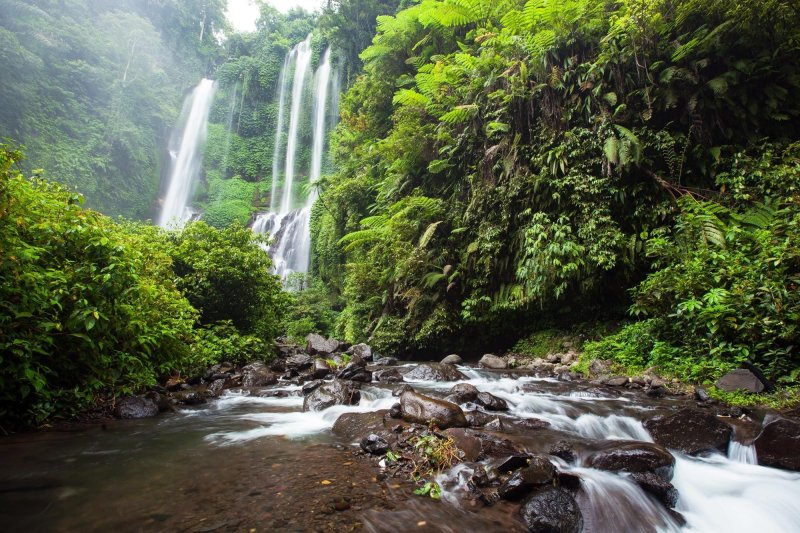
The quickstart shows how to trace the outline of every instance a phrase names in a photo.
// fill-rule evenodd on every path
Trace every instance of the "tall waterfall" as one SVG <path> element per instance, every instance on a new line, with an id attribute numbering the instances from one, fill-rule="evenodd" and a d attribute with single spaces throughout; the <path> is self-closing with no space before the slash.
<path id="1" fill-rule="evenodd" d="M 193 183 L 199 172 L 202 159 L 201 147 L 206 138 L 209 115 L 215 89 L 215 82 L 204 78 L 186 98 L 179 122 L 183 127 L 176 127 L 171 137 L 169 150 L 172 160 L 167 192 L 159 218 L 158 224 L 163 227 L 170 225 L 183 225 L 192 215 L 187 206 Z"/>
<path id="2" fill-rule="evenodd" d="M 329 117 L 334 114 L 338 117 L 338 76 L 332 76 L 331 49 L 326 50 L 314 75 L 310 78 L 311 50 L 311 35 L 306 40 L 295 47 L 287 54 L 280 77 L 279 109 L 273 162 L 272 197 L 269 212 L 257 216 L 252 226 L 253 232 L 270 235 L 273 241 L 270 250 L 276 273 L 283 277 L 293 272 L 308 272 L 310 256 L 310 221 L 311 209 L 316 198 L 316 192 L 312 187 L 308 192 L 304 204 L 297 207 L 296 202 L 303 188 L 313 184 L 321 177 L 327 136 L 333 121 Z M 310 116 L 312 131 L 311 158 L 309 169 L 298 169 L 297 154 L 300 144 L 300 124 Z M 289 75 L 293 68 L 293 75 L 288 133 L 286 132 L 285 152 L 282 153 L 286 105 L 289 98 Z M 284 161 L 283 185 L 280 196 L 281 202 L 277 203 L 280 161 Z M 307 170 L 308 184 L 299 183 L 295 176 Z M 305 96 L 312 80 L 314 96 L 311 100 Z"/>

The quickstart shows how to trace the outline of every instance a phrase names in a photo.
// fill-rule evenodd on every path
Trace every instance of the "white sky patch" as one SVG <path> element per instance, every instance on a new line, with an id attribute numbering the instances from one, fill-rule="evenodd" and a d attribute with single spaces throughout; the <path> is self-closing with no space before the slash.
<path id="1" fill-rule="evenodd" d="M 236 31 L 241 32 L 250 32 L 255 31 L 255 25 L 260 13 L 255 0 L 228 0 L 226 15 L 228 20 Z M 326 0 L 266 0 L 266 3 L 273 6 L 282 12 L 286 12 L 295 7 L 300 7 L 310 12 L 320 9 Z"/>

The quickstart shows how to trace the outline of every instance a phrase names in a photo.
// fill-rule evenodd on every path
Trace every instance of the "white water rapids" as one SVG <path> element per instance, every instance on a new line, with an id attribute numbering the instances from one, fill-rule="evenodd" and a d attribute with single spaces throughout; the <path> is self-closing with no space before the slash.
<path id="1" fill-rule="evenodd" d="M 798 531 L 800 520 L 800 474 L 749 464 L 755 460 L 751 447 L 732 442 L 729 458 L 719 455 L 692 457 L 673 451 L 676 461 L 672 482 L 680 494 L 676 508 L 688 521 L 682 528 L 665 508 L 624 475 L 602 471 L 552 458 L 559 470 L 580 476 L 581 488 L 576 497 L 584 516 L 584 532 L 679 531 L 713 533 L 753 532 L 774 533 Z M 592 390 L 529 376 L 511 378 L 489 371 L 459 367 L 469 383 L 508 402 L 510 411 L 499 415 L 506 423 L 533 417 L 550 422 L 550 430 L 569 436 L 585 438 L 587 442 L 617 439 L 652 441 L 637 415 L 646 415 L 653 408 L 626 397 L 615 396 Z M 230 415 L 250 422 L 255 427 L 239 431 L 222 431 L 209 434 L 205 439 L 213 445 L 229 446 L 269 436 L 303 440 L 329 431 L 338 417 L 344 412 L 368 412 L 388 408 L 397 401 L 387 384 L 372 384 L 362 387 L 362 399 L 357 406 L 335 406 L 320 412 L 302 412 L 303 396 L 267 398 L 229 391 L 212 408 L 218 416 L 247 404 L 254 410 Z M 442 499 L 456 508 L 462 505 L 460 497 L 472 472 L 471 465 L 461 464 L 436 478 L 443 489 Z M 409 384 L 423 393 L 441 397 L 453 386 L 452 382 L 413 381 Z M 289 394 L 298 394 L 299 386 L 287 385 L 282 390 Z"/>

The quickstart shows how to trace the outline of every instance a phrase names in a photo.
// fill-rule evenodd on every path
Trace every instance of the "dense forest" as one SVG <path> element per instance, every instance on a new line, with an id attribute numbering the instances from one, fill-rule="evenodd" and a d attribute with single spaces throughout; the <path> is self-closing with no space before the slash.
<path id="1" fill-rule="evenodd" d="M 0 417 L 3 427 L 38 426 L 54 416 L 66 417 L 138 391 L 174 375 L 192 376 L 223 360 L 238 364 L 270 356 L 274 337 L 323 333 L 351 343 L 368 342 L 381 354 L 405 358 L 506 351 L 532 356 L 555 337 L 577 339 L 584 353 L 578 370 L 595 358 L 612 360 L 627 374 L 651 368 L 684 381 L 709 382 L 749 361 L 784 390 L 795 391 L 800 372 L 800 9 L 794 1 L 658 0 L 340 0 L 311 15 L 299 9 L 284 14 L 263 4 L 255 33 L 236 33 L 227 25 L 224 0 L 0 1 L 0 206 Z M 292 49 L 310 35 L 313 67 L 330 46 L 341 84 L 341 107 L 320 181 L 306 188 L 318 195 L 311 216 L 311 267 L 285 281 L 272 274 L 265 239 L 246 228 L 272 200 L 282 65 Z M 180 230 L 150 226 L 163 195 L 168 140 L 186 95 L 202 76 L 217 81 L 199 183 L 191 198 L 203 217 Z M 312 124 L 299 125 L 298 166 L 309 166 Z"/>

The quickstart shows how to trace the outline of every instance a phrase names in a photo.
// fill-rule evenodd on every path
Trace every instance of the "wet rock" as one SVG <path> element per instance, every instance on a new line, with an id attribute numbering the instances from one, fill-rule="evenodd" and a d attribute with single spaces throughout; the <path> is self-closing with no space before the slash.
<path id="1" fill-rule="evenodd" d="M 304 383 L 302 387 L 302 393 L 304 396 L 309 394 L 321 386 L 324 382 L 321 380 L 315 380 Z"/>
<path id="2" fill-rule="evenodd" d="M 563 472 L 559 471 L 557 474 L 557 486 L 563 488 L 572 492 L 576 492 L 580 489 L 581 485 L 581 480 L 580 476 L 572 472 Z"/>
<path id="3" fill-rule="evenodd" d="M 536 490 L 525 502 L 519 511 L 523 521 L 530 531 L 548 533 L 579 533 L 583 528 L 583 518 L 579 507 L 573 496 L 564 490 L 553 487 L 543 487 Z"/>
<path id="4" fill-rule="evenodd" d="M 487 392 L 481 392 L 476 397 L 474 401 L 486 409 L 492 411 L 508 411 L 508 405 L 506 401 Z"/>
<path id="5" fill-rule="evenodd" d="M 675 461 L 674 457 L 662 446 L 657 444 L 634 441 L 610 441 L 603 448 L 589 456 L 586 461 L 586 466 L 607 471 L 621 471 L 633 473 L 642 472 L 652 472 L 667 480 L 672 478 Z"/>
<path id="6" fill-rule="evenodd" d="M 393 404 L 389 411 L 389 416 L 394 419 L 398 419 L 402 418 L 402 412 L 401 405 L 398 403 L 394 404 Z"/>
<path id="7" fill-rule="evenodd" d="M 382 357 L 373 361 L 373 365 L 378 366 L 393 366 L 397 365 L 397 359 L 390 357 Z"/>
<path id="8" fill-rule="evenodd" d="M 509 473 L 521 468 L 527 467 L 532 456 L 526 453 L 515 453 L 517 454 L 510 455 L 500 460 L 496 461 L 495 468 L 498 472 L 505 473 Z"/>
<path id="9" fill-rule="evenodd" d="M 459 404 L 470 402 L 474 400 L 479 393 L 478 389 L 473 385 L 466 383 L 460 383 L 453 386 L 448 392 L 446 397 L 448 401 Z"/>
<path id="10" fill-rule="evenodd" d="M 157 415 L 160 410 L 158 404 L 152 399 L 145 396 L 131 396 L 120 399 L 116 404 L 114 410 L 115 416 L 122 419 L 136 419 L 153 417 Z"/>
<path id="11" fill-rule="evenodd" d="M 341 379 L 366 383 L 372 382 L 372 373 L 366 370 L 364 360 L 355 358 L 349 363 L 337 374 L 337 378 Z"/>
<path id="12" fill-rule="evenodd" d="M 321 359 L 315 359 L 313 367 L 312 376 L 315 379 L 323 379 L 331 373 L 331 369 L 329 365 L 325 360 Z"/>
<path id="13" fill-rule="evenodd" d="M 630 479 L 639 485 L 645 491 L 653 495 L 667 507 L 674 507 L 677 503 L 679 495 L 677 490 L 670 482 L 659 476 L 651 472 L 638 472 L 630 475 Z"/>
<path id="14" fill-rule="evenodd" d="M 183 391 L 181 392 L 173 393 L 173 398 L 179 403 L 185 405 L 198 405 L 206 403 L 207 399 L 205 393 L 201 391 Z"/>
<path id="15" fill-rule="evenodd" d="M 372 375 L 374 380 L 380 382 L 384 382 L 395 383 L 403 381 L 403 377 L 401 373 L 395 368 L 387 368 L 389 369 L 384 369 L 373 372 Z"/>
<path id="16" fill-rule="evenodd" d="M 574 463 L 577 459 L 577 455 L 572 444 L 564 439 L 551 445 L 548 451 L 549 454 L 560 458 L 569 463 Z"/>
<path id="17" fill-rule="evenodd" d="M 217 379 L 211 382 L 207 389 L 209 393 L 216 397 L 218 397 L 222 392 L 227 387 L 230 382 L 229 378 L 224 379 Z"/>
<path id="18" fill-rule="evenodd" d="M 654 388 L 650 387 L 646 389 L 645 393 L 648 397 L 657 398 L 662 397 L 666 395 L 666 390 L 662 387 L 658 387 Z"/>
<path id="19" fill-rule="evenodd" d="M 551 483 L 555 477 L 556 470 L 552 463 L 544 457 L 539 456 L 535 456 L 529 459 L 529 466 L 521 468 L 515 471 L 510 478 L 503 483 L 498 490 L 500 497 L 507 500 L 515 500 L 520 499 L 526 495 L 537 486 L 543 485 Z"/>
<path id="20" fill-rule="evenodd" d="M 434 423 L 440 428 L 444 429 L 452 427 L 467 427 L 467 421 L 461 408 L 456 404 L 428 397 L 411 391 L 406 391 L 400 397 L 401 411 L 403 419 L 410 422 L 422 424 Z"/>
<path id="21" fill-rule="evenodd" d="M 787 419 L 779 419 L 766 425 L 754 443 L 759 464 L 767 466 L 796 471 L 800 471 L 800 423 Z"/>
<path id="22" fill-rule="evenodd" d="M 185 384 L 185 380 L 180 377 L 170 377 L 163 386 L 170 392 L 175 392 L 181 390 L 183 385 Z"/>
<path id="23" fill-rule="evenodd" d="M 696 386 L 694 389 L 694 396 L 696 400 L 702 402 L 706 402 L 710 400 L 710 397 L 706 389 L 702 387 Z"/>
<path id="24" fill-rule="evenodd" d="M 386 420 L 387 410 L 379 410 L 379 411 L 360 413 L 345 413 L 339 416 L 334 424 L 332 429 L 333 433 L 349 442 L 359 441 L 363 436 L 371 434 L 376 434 L 389 441 L 390 430 Z M 391 423 L 396 424 L 396 420 Z"/>
<path id="25" fill-rule="evenodd" d="M 474 470 L 469 482 L 470 485 L 477 488 L 484 487 L 488 486 L 491 482 L 490 478 L 484 466 L 482 465 L 477 465 Z"/>
<path id="26" fill-rule="evenodd" d="M 286 364 L 285 366 L 286 358 L 284 357 L 274 358 L 269 364 L 269 367 L 271 371 L 278 373 L 282 373 L 286 371 Z"/>
<path id="27" fill-rule="evenodd" d="M 351 347 L 347 350 L 347 353 L 352 354 L 356 358 L 358 358 L 364 361 L 371 361 L 373 357 L 372 349 L 368 344 L 360 343 L 362 344 L 357 344 Z"/>
<path id="28" fill-rule="evenodd" d="M 653 418 L 643 424 L 656 442 L 668 448 L 676 449 L 688 454 L 694 455 L 704 451 L 717 450 L 725 453 L 733 431 L 731 427 L 714 416 L 697 410 L 686 408 L 670 416 Z"/>
<path id="29" fill-rule="evenodd" d="M 589 371 L 590 375 L 595 376 L 607 375 L 611 371 L 612 363 L 610 360 L 604 360 L 596 359 L 590 362 Z"/>
<path id="30" fill-rule="evenodd" d="M 399 397 L 405 392 L 409 391 L 413 392 L 414 390 L 411 386 L 407 384 L 403 384 L 392 392 L 393 397 Z"/>
<path id="31" fill-rule="evenodd" d="M 468 379 L 462 373 L 453 366 L 439 363 L 425 363 L 419 365 L 405 375 L 405 380 L 424 381 L 457 381 Z"/>
<path id="32" fill-rule="evenodd" d="M 608 386 L 612 386 L 617 387 L 623 386 L 629 383 L 629 378 L 624 376 L 617 376 L 619 377 L 614 377 L 604 380 L 604 384 Z"/>
<path id="33" fill-rule="evenodd" d="M 501 464 L 510 457 L 522 456 L 526 457 L 530 456 L 522 450 L 515 444 L 507 439 L 500 438 L 494 435 L 483 433 L 475 433 L 475 436 L 481 439 L 482 447 L 481 455 L 479 456 L 479 460 L 493 459 L 495 463 Z"/>
<path id="34" fill-rule="evenodd" d="M 298 353 L 289 357 L 285 360 L 285 366 L 287 370 L 293 370 L 298 371 L 304 370 L 313 366 L 315 362 L 315 358 L 307 354 L 302 353 Z"/>
<path id="35" fill-rule="evenodd" d="M 463 452 L 462 461 L 474 462 L 480 454 L 482 449 L 480 439 L 472 435 L 466 430 L 462 428 L 449 428 L 442 433 L 452 438 L 458 448 Z"/>
<path id="36" fill-rule="evenodd" d="M 546 428 L 552 425 L 548 421 L 536 418 L 527 418 L 525 419 L 521 419 L 516 421 L 516 425 L 521 428 L 532 430 L 537 430 Z"/>
<path id="37" fill-rule="evenodd" d="M 304 411 L 320 411 L 328 408 L 334 405 L 355 405 L 359 403 L 361 395 L 359 390 L 354 387 L 352 383 L 334 379 L 332 382 L 325 383 L 305 397 L 303 408 Z"/>
<path id="38" fill-rule="evenodd" d="M 497 356 L 493 354 L 486 354 L 482 356 L 478 364 L 484 368 L 495 369 L 505 369 L 508 367 L 508 363 L 506 359 Z"/>
<path id="39" fill-rule="evenodd" d="M 499 431 L 501 432 L 505 430 L 505 426 L 504 425 L 500 418 L 496 418 L 491 421 L 483 426 L 485 429 L 493 431 Z"/>
<path id="40" fill-rule="evenodd" d="M 271 385 L 277 383 L 278 379 L 276 375 L 263 363 L 258 362 L 244 366 L 241 371 L 242 375 L 242 386 L 247 387 L 259 387 Z"/>
<path id="41" fill-rule="evenodd" d="M 455 354 L 452 354 L 447 356 L 440 361 L 441 364 L 448 364 L 455 365 L 462 364 L 463 360 L 459 355 Z"/>
<path id="42" fill-rule="evenodd" d="M 759 380 L 757 376 L 747 369 L 736 369 L 722 376 L 716 383 L 717 388 L 728 392 L 741 391 L 752 393 L 760 393 L 765 389 L 764 384 Z"/>
<path id="43" fill-rule="evenodd" d="M 372 433 L 362 439 L 360 443 L 361 449 L 368 453 L 375 455 L 384 455 L 389 449 L 389 443 L 382 437 L 376 434 Z"/>
<path id="44" fill-rule="evenodd" d="M 493 422 L 497 418 L 485 413 L 476 409 L 477 410 L 467 411 L 465 412 L 465 416 L 470 427 L 483 427 Z"/>
<path id="45" fill-rule="evenodd" d="M 312 333 L 306 336 L 307 345 L 306 348 L 311 354 L 326 355 L 333 353 L 338 349 L 340 344 L 339 341 L 331 338 L 327 339 L 318 334 Z"/>
<path id="46" fill-rule="evenodd" d="M 156 391 L 150 391 L 143 396 L 152 401 L 157 405 L 160 412 L 171 411 L 175 411 L 174 407 L 167 396 Z"/>

